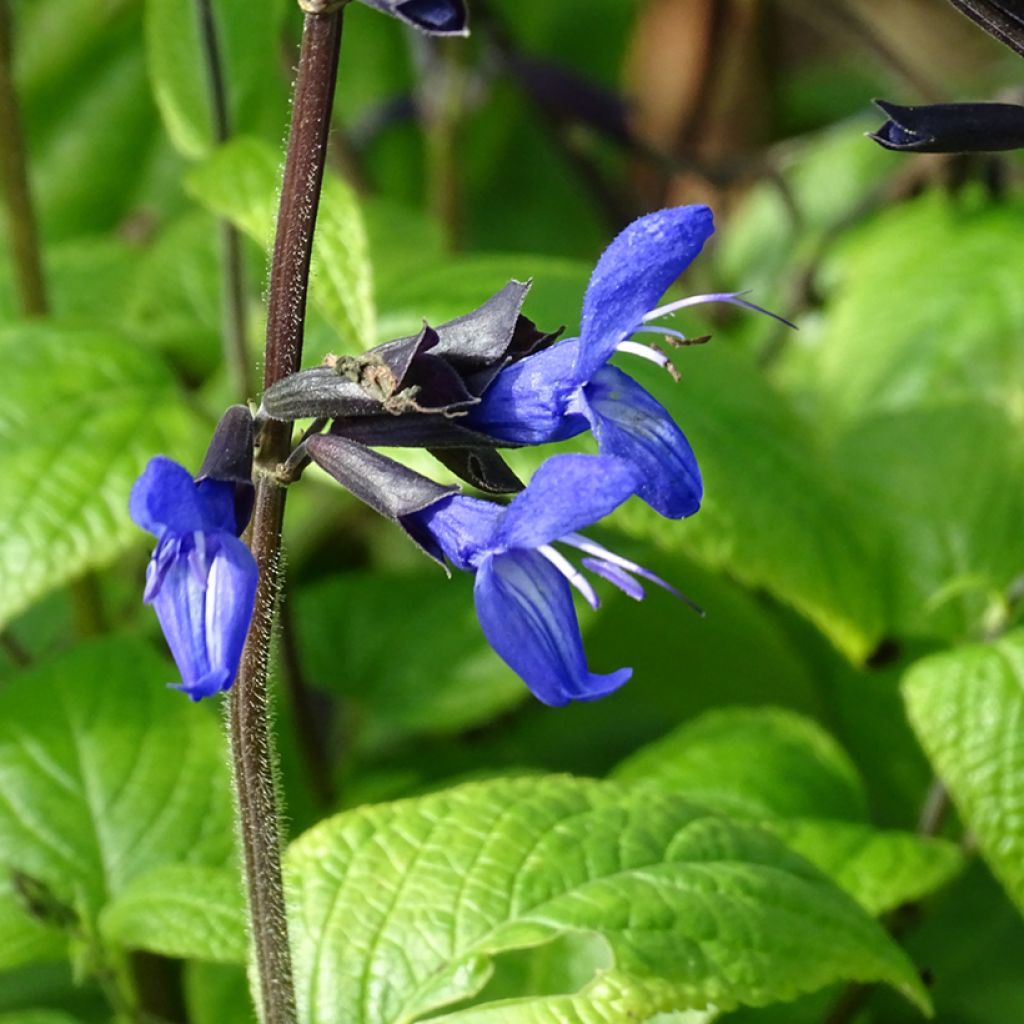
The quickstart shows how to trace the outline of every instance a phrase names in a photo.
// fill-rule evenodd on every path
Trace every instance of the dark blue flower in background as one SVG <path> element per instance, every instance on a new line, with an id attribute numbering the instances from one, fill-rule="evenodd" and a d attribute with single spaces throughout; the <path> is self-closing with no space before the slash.
<path id="1" fill-rule="evenodd" d="M 475 573 L 474 595 L 479 622 L 491 646 L 545 705 L 560 706 L 574 700 L 592 700 L 609 694 L 631 678 L 632 668 L 622 668 L 609 674 L 595 674 L 588 669 L 570 586 L 575 587 L 594 609 L 600 602 L 588 580 L 553 543 L 561 543 L 584 552 L 583 565 L 637 600 L 644 598 L 644 588 L 633 576 L 642 576 L 682 598 L 674 588 L 645 569 L 613 553 L 575 532 L 609 514 L 638 490 L 635 468 L 616 457 L 567 454 L 552 457 L 537 470 L 528 487 L 507 506 L 460 495 L 446 495 L 427 507 L 401 517 L 399 521 L 426 549 L 440 550 L 458 569 Z"/>
<path id="2" fill-rule="evenodd" d="M 638 483 L 637 494 L 662 515 L 679 519 L 698 511 L 703 491 L 699 467 L 687 439 L 664 407 L 630 377 L 607 362 L 616 351 L 633 354 L 670 369 L 671 363 L 661 351 L 631 340 L 635 334 L 652 333 L 686 342 L 681 332 L 653 323 L 683 308 L 709 302 L 726 302 L 766 313 L 733 292 L 694 296 L 656 308 L 661 296 L 698 254 L 714 230 L 712 213 L 706 206 L 693 205 L 659 211 L 635 220 L 612 242 L 597 264 L 585 294 L 580 335 L 505 367 L 464 419 L 465 424 L 494 438 L 518 444 L 537 444 L 569 438 L 591 427 L 602 453 L 623 458 L 635 467 Z"/>
<path id="3" fill-rule="evenodd" d="M 236 514 L 236 484 L 211 478 L 196 483 L 186 469 L 164 456 L 154 457 L 132 489 L 129 512 L 137 525 L 157 536 L 158 542 L 148 567 L 144 601 L 153 605 L 182 678 L 179 684 L 170 684 L 197 700 L 228 689 L 235 678 L 253 610 L 258 574 L 256 563 L 248 548 L 237 538 L 241 527 Z"/>

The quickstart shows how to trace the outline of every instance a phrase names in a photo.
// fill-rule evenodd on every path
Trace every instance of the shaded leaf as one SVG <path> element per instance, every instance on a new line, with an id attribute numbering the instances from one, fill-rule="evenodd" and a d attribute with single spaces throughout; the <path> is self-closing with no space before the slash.
<path id="1" fill-rule="evenodd" d="M 0 862 L 48 886 L 54 895 L 90 919 L 133 879 L 158 865 L 177 862 L 223 865 L 232 857 L 234 833 L 222 734 L 215 719 L 164 686 L 175 669 L 139 642 L 122 635 L 82 646 L 57 660 L 22 673 L 0 692 Z"/>

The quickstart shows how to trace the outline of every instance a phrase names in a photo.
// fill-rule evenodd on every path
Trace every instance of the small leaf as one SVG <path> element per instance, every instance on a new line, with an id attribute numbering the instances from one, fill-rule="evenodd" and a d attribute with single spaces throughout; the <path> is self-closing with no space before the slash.
<path id="1" fill-rule="evenodd" d="M 332 328 L 340 335 L 339 348 L 358 353 L 376 342 L 372 274 L 366 232 L 357 199 L 347 184 L 333 174 L 326 174 L 314 239 L 311 278 L 311 295 Z M 280 156 L 268 145 L 253 137 L 240 137 L 222 147 L 186 177 L 186 188 L 196 199 L 218 215 L 226 218 L 268 250 L 272 246 L 281 166 Z"/>
<path id="2" fill-rule="evenodd" d="M 783 709 L 763 708 L 726 708 L 700 716 L 625 760 L 612 775 L 620 781 L 651 781 L 719 810 L 751 816 L 784 817 L 826 817 L 856 821 L 866 818 L 866 799 L 863 786 L 852 762 L 835 740 L 812 720 Z"/>
<path id="3" fill-rule="evenodd" d="M 49 887 L 55 895 L 92 921 L 106 902 L 139 875 L 164 863 L 224 865 L 232 856 L 234 833 L 222 734 L 215 718 L 164 686 L 175 670 L 140 642 L 121 635 L 82 646 L 59 659 L 18 675 L 0 693 L 0 862 Z"/>
<path id="4" fill-rule="evenodd" d="M 994 644 L 965 647 L 922 660 L 907 673 L 902 687 L 909 717 L 919 739 L 992 869 L 1018 907 L 1024 910 L 1024 821 L 1016 809 L 1024 804 L 1024 631 L 1016 631 Z"/>
<path id="5" fill-rule="evenodd" d="M 19 323 L 0 330 L 0 357 L 7 395 L 0 417 L 0 519 L 5 525 L 0 540 L 0 625 L 20 612 L 39 596 L 88 569 L 105 565 L 141 534 L 128 520 L 127 505 L 131 485 L 151 455 L 160 450 L 174 455 L 191 446 L 194 422 L 181 402 L 178 389 L 161 361 L 126 338 L 112 333 L 53 324 Z"/>
<path id="6" fill-rule="evenodd" d="M 171 864 L 156 868 L 132 880 L 105 908 L 100 919 L 101 931 L 107 941 L 122 948 L 146 951 L 173 958 L 245 964 L 247 952 L 246 909 L 239 876 L 234 871 L 193 864 Z"/>
<path id="7" fill-rule="evenodd" d="M 564 777 L 474 783 L 422 798 L 341 814 L 320 824 L 292 843 L 286 858 L 292 893 L 291 920 L 300 1021 L 346 1020 L 359 1024 L 407 1023 L 480 992 L 491 971 L 491 959 L 502 951 L 533 946 L 570 931 L 598 933 L 607 941 L 616 964 L 579 994 L 591 1020 L 614 1019 L 617 1004 L 642 1006 L 644 1018 L 665 1011 L 785 1000 L 842 979 L 888 981 L 924 1008 L 929 1002 L 911 965 L 879 926 L 826 879 L 758 828 L 710 815 L 672 793 Z"/>

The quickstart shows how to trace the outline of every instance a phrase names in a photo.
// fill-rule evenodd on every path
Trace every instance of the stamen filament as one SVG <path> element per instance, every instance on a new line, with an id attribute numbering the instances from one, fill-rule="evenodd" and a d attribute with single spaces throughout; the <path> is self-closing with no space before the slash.
<path id="1" fill-rule="evenodd" d="M 550 545 L 541 545 L 536 550 L 554 566 L 583 597 L 595 611 L 600 607 L 600 601 L 591 584 L 582 573 L 563 555 Z"/>
<path id="2" fill-rule="evenodd" d="M 735 293 L 711 293 L 687 297 L 667 304 L 649 312 L 642 318 L 645 324 L 664 316 L 672 314 L 682 309 L 703 304 L 719 302 L 733 305 L 764 314 L 795 330 L 796 326 L 781 316 L 767 309 L 741 298 L 747 292 Z"/>

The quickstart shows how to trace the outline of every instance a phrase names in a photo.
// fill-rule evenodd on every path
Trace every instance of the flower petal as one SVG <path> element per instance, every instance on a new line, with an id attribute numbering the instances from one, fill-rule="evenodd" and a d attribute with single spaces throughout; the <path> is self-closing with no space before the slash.
<path id="1" fill-rule="evenodd" d="M 491 550 L 497 525 L 505 511 L 503 506 L 487 501 L 459 495 L 443 498 L 434 504 L 400 518 L 399 522 L 419 545 L 436 557 L 439 552 L 461 571 L 472 571 Z"/>
<path id="2" fill-rule="evenodd" d="M 470 408 L 460 422 L 493 438 L 518 444 L 538 444 L 569 438 L 587 429 L 585 417 L 569 412 L 569 404 L 578 387 L 573 376 L 573 367 L 577 357 L 578 339 L 567 339 L 503 369 L 484 392 L 478 405 Z"/>
<path id="3" fill-rule="evenodd" d="M 691 515 L 699 509 L 703 493 L 702 480 L 695 456 L 686 438 L 665 409 L 645 389 L 615 367 L 607 366 L 599 370 L 584 391 L 593 429 L 601 453 L 630 461 L 638 480 L 637 495 L 666 518 L 680 518 Z"/>
<path id="4" fill-rule="evenodd" d="M 592 276 L 584 299 L 579 359 L 573 377 L 580 382 L 587 381 L 609 358 L 617 345 L 631 335 L 669 287 L 697 255 L 714 230 L 712 211 L 706 206 L 692 205 L 654 212 L 633 222 L 616 237 L 601 257 Z"/>
<path id="5" fill-rule="evenodd" d="M 494 539 L 494 550 L 530 549 L 539 547 L 602 519 L 637 491 L 639 482 L 631 465 L 623 460 L 601 455 L 564 454 L 554 456 L 545 461 L 535 473 L 527 488 L 509 504 Z"/>
<path id="6" fill-rule="evenodd" d="M 429 34 L 442 35 L 468 35 L 468 19 L 464 0 L 363 0 L 367 5 L 399 19 Z"/>
<path id="7" fill-rule="evenodd" d="M 624 668 L 607 675 L 594 674 L 588 670 L 569 585 L 556 568 L 542 556 L 534 552 L 517 551 L 484 560 L 478 571 L 474 591 L 477 614 L 486 638 L 497 653 L 524 681 L 538 699 L 551 706 L 562 706 L 572 700 L 591 700 L 607 695 L 631 678 L 632 669 Z"/>
<path id="8" fill-rule="evenodd" d="M 164 456 L 157 456 L 151 459 L 143 473 L 133 486 L 129 507 L 131 517 L 136 524 L 159 537 L 168 531 L 181 534 L 203 531 L 228 529 L 233 532 L 235 528 L 234 489 L 233 484 L 208 479 L 198 486 L 184 467 Z"/>
<path id="9" fill-rule="evenodd" d="M 205 630 L 208 658 L 212 667 L 225 673 L 219 689 L 228 689 L 235 678 L 253 612 L 258 578 L 257 563 L 246 545 L 236 538 L 227 534 L 221 534 L 216 538 L 217 548 L 213 556 L 207 580 L 207 591 L 205 609 Z"/>

